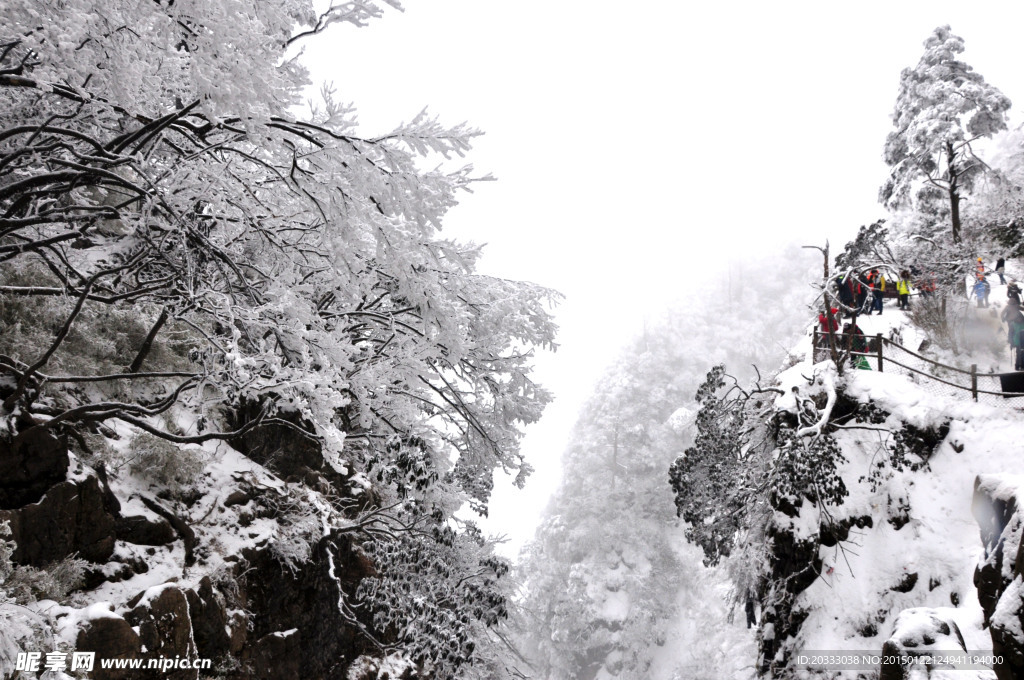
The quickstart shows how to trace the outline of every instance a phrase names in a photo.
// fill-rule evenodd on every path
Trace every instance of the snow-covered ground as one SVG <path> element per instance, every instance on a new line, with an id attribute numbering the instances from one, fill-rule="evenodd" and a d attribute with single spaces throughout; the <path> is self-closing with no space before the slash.
<path id="1" fill-rule="evenodd" d="M 973 581 L 974 570 L 984 553 L 978 526 L 970 512 L 975 480 L 979 474 L 1013 474 L 1022 471 L 1020 442 L 1024 429 L 1023 399 L 975 403 L 969 391 L 936 392 L 928 380 L 916 381 L 894 372 L 878 372 L 872 362 L 872 370 L 848 370 L 843 387 L 846 395 L 863 403 L 870 402 L 891 415 L 882 424 L 861 423 L 835 434 L 848 461 L 842 469 L 850 494 L 834 518 L 871 518 L 863 528 L 852 527 L 848 540 L 831 547 L 819 547 L 823 573 L 798 598 L 797 607 L 808 612 L 797 644 L 803 653 L 845 650 L 877 654 L 892 633 L 896 617 L 903 610 L 918 607 L 937 608 L 960 627 L 968 650 L 992 650 L 990 633 L 982 628 L 983 616 Z M 948 427 L 948 433 L 927 459 L 927 467 L 917 471 L 889 468 L 883 446 L 904 423 L 923 429 Z M 899 330 L 904 345 L 915 350 L 925 338 L 893 301 L 887 301 L 884 314 L 858 317 L 858 324 L 867 336 Z M 1013 369 L 1008 359 L 981 347 L 972 348 L 971 357 L 957 356 L 934 345 L 927 351 L 942 363 L 974 363 L 996 372 Z M 808 538 L 817 533 L 822 519 L 815 507 L 805 504 L 801 516 L 793 520 L 778 514 L 779 523 L 789 524 L 797 535 Z M 1005 288 L 994 274 L 989 309 L 970 309 L 981 319 L 997 316 L 1006 302 Z M 783 389 L 805 384 L 814 369 L 807 360 L 780 374 Z M 864 478 L 881 463 L 879 482 L 875 488 Z M 994 346 L 1006 333 L 993 323 Z"/>

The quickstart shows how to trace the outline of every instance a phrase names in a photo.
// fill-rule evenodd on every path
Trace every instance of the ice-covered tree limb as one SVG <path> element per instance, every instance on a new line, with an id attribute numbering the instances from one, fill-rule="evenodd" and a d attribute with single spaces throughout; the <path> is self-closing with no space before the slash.
<path id="1" fill-rule="evenodd" d="M 837 399 L 835 384 L 836 367 L 832 362 L 823 362 L 815 368 L 815 381 L 825 389 L 827 396 L 826 406 L 818 412 L 819 418 L 817 422 L 812 425 L 800 428 L 796 433 L 796 437 L 820 436 L 828 422 Z"/>

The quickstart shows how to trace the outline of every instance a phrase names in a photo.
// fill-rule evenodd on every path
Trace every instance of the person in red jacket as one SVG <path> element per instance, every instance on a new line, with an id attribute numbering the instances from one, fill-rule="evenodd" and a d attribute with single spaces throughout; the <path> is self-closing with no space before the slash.
<path id="1" fill-rule="evenodd" d="M 821 336 L 819 343 L 822 346 L 827 346 L 828 342 L 827 337 L 831 325 L 831 333 L 837 332 L 839 326 L 839 322 L 837 318 L 838 308 L 831 308 L 832 319 L 830 325 L 828 317 L 823 309 L 819 314 L 819 320 Z"/>
<path id="2" fill-rule="evenodd" d="M 872 297 L 869 310 L 865 313 L 869 315 L 875 311 L 879 314 L 883 314 L 883 299 L 886 288 L 886 280 L 884 275 L 877 269 L 873 269 L 867 276 L 868 284 L 871 290 Z"/>
<path id="3" fill-rule="evenodd" d="M 819 314 L 819 321 L 821 328 L 821 332 L 826 334 L 830 332 L 829 327 L 829 321 L 828 316 L 823 309 Z M 836 317 L 838 313 L 838 308 L 831 308 L 832 319 L 831 322 L 831 332 L 837 332 L 839 325 L 839 323 Z"/>

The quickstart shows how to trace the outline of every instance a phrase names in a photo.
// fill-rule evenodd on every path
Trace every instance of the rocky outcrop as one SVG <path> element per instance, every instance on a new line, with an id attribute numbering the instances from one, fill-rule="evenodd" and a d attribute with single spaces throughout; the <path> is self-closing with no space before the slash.
<path id="1" fill-rule="evenodd" d="M 275 416 L 275 423 L 263 424 L 230 441 L 230 445 L 248 458 L 271 470 L 289 483 L 300 483 L 320 493 L 351 498 L 353 511 L 358 512 L 376 501 L 373 493 L 358 484 L 353 485 L 351 471 L 344 466 L 332 465 L 325 456 L 321 441 L 314 436 L 312 425 L 294 413 L 280 413 Z M 245 402 L 225 415 L 230 428 L 238 430 L 259 416 L 259 405 L 253 402 Z M 235 496 L 228 505 L 245 502 L 243 496 Z"/>
<path id="2" fill-rule="evenodd" d="M 199 658 L 220 659 L 232 651 L 232 638 L 231 631 L 238 626 L 238 622 L 232 622 L 229 618 L 224 595 L 215 588 L 210 577 L 206 576 L 201 580 L 197 589 L 185 590 L 192 627 L 193 638 Z"/>
<path id="3" fill-rule="evenodd" d="M 261 636 L 248 651 L 247 658 L 249 671 L 247 671 L 246 677 L 265 679 L 312 677 L 324 677 L 320 675 L 312 676 L 308 674 L 307 660 L 303 657 L 304 636 L 297 628 L 277 631 Z"/>
<path id="4" fill-rule="evenodd" d="M 201 657 L 194 641 L 193 619 L 190 615 L 189 591 L 170 583 L 150 588 L 137 594 L 126 605 L 130 608 L 122 617 L 100 604 L 87 608 L 81 615 L 76 641 L 77 651 L 93 651 L 98 659 L 141 660 L 144 670 L 104 668 L 96 662 L 92 677 L 98 680 L 135 680 L 158 673 L 161 677 L 177 680 L 197 680 L 199 670 L 191 668 L 159 667 L 157 671 L 147 668 L 152 659 L 158 664 L 184 659 L 191 661 Z"/>
<path id="5" fill-rule="evenodd" d="M 97 615 L 88 616 L 81 625 L 77 634 L 76 649 L 83 652 L 94 652 L 98 659 L 127 660 L 138 659 L 141 654 L 141 644 L 139 636 L 125 619 L 110 612 L 105 611 Z M 133 680 L 133 671 L 126 669 L 104 669 L 96 662 L 92 677 L 96 680 Z M 93 605 L 98 608 L 103 605 Z"/>
<path id="6" fill-rule="evenodd" d="M 821 572 L 822 562 L 818 555 L 819 547 L 818 537 L 799 539 L 789 531 L 781 530 L 774 526 L 769 531 L 773 547 L 770 580 L 770 589 L 764 601 L 760 626 L 760 672 L 764 674 L 778 668 L 783 668 L 788 665 L 788 658 L 779 658 L 778 651 L 783 648 L 785 641 L 796 634 L 807 617 L 807 612 L 793 606 L 796 595 L 811 585 Z"/>
<path id="7" fill-rule="evenodd" d="M 77 637 L 80 651 L 95 651 L 98 658 L 146 659 L 211 659 L 216 673 L 230 680 L 290 680 L 301 677 L 313 680 L 346 677 L 348 667 L 357 660 L 379 654 L 359 628 L 363 625 L 341 610 L 341 597 L 351 597 L 360 580 L 371 573 L 371 566 L 345 534 L 334 534 L 319 542 L 310 561 L 292 570 L 283 565 L 269 548 L 248 550 L 238 558 L 235 574 L 220 584 L 205 576 L 194 589 L 170 583 L 146 589 L 127 601 L 123 618 L 104 611 L 100 617 L 86 616 Z M 195 669 L 170 669 L 162 676 L 178 680 L 196 680 Z M 96 678 L 129 679 L 134 677 L 113 672 Z"/>
<path id="8" fill-rule="evenodd" d="M 923 671 L 930 676 L 933 670 L 956 670 L 966 665 L 960 660 L 966 658 L 966 646 L 960 630 L 948 613 L 940 609 L 922 607 L 903 610 L 896 618 L 892 635 L 883 645 L 881 654 L 883 662 L 880 668 L 879 680 L 907 680 L 911 677 L 924 677 L 912 674 L 916 671 Z M 977 676 L 964 674 L 964 680 L 972 680 Z"/>
<path id="9" fill-rule="evenodd" d="M 919 577 L 918 573 L 914 572 L 903 574 L 899 581 L 890 588 L 893 592 L 908 593 L 914 589 L 918 581 Z"/>
<path id="10" fill-rule="evenodd" d="M 291 424 L 267 424 L 253 429 L 232 441 L 232 445 L 248 457 L 274 471 L 285 478 L 292 477 L 304 478 L 310 471 L 321 471 L 326 467 L 320 443 L 311 435 L 305 436 L 303 432 L 312 432 L 312 426 L 297 417 L 279 413 L 278 420 L 286 421 Z M 228 415 L 230 424 L 233 428 L 240 428 L 258 417 L 261 405 L 251 402 L 244 402 Z"/>
<path id="11" fill-rule="evenodd" d="M 208 659 L 214 663 L 210 674 L 230 680 L 290 680 L 297 677 L 316 679 L 347 677 L 348 669 L 358 658 L 364 666 L 381 654 L 364 632 L 369 621 L 360 621 L 343 603 L 351 599 L 360 581 L 374 572 L 371 564 L 346 533 L 337 530 L 314 545 L 309 559 L 286 565 L 271 543 L 259 539 L 226 558 L 219 570 L 187 585 L 176 580 L 135 593 L 130 599 L 88 606 L 67 619 L 78 651 L 95 651 L 97 659 L 141 660 Z M 118 541 L 141 546 L 161 546 L 182 540 L 186 580 L 209 536 L 209 524 L 197 532 L 199 519 L 189 515 L 189 505 L 176 505 L 157 494 L 137 497 L 149 511 L 125 512 L 101 468 L 93 471 L 74 462 L 63 443 L 44 432 L 0 451 L 0 522 L 8 521 L 16 548 L 12 558 L 17 564 L 41 567 L 74 555 L 93 563 L 85 572 L 85 588 L 129 580 L 150 570 L 145 556 L 154 550 L 114 549 Z M 325 462 L 317 443 L 291 428 L 278 426 L 259 429 L 240 445 L 251 458 L 263 461 L 296 481 L 322 492 L 344 495 L 349 479 Z M 275 520 L 277 495 L 265 503 L 253 503 L 274 487 L 247 484 L 226 492 L 222 503 L 212 505 L 210 513 L 239 508 L 238 521 Z M 133 680 L 153 671 L 97 668 L 92 675 L 99 680 Z M 171 680 L 197 680 L 197 669 L 172 667 L 159 674 Z M 411 666 L 402 666 L 400 677 L 413 677 Z M 399 666 L 384 664 L 382 672 L 389 673 Z M 68 471 L 73 463 L 77 472 L 69 478 Z"/>
<path id="12" fill-rule="evenodd" d="M 72 555 L 96 563 L 105 563 L 113 553 L 115 542 L 115 517 L 110 511 L 105 495 L 96 476 L 90 476 L 81 481 L 63 481 L 50 487 L 40 501 L 16 509 L 0 511 L 0 522 L 8 521 L 17 547 L 12 558 L 15 563 L 40 567 Z"/>
<path id="13" fill-rule="evenodd" d="M 993 667 L 999 680 L 1024 677 L 1024 641 L 1018 631 L 1024 630 L 1024 546 L 1021 541 L 1024 521 L 1019 510 L 1020 491 L 1024 489 L 1024 478 L 999 475 L 981 475 L 975 479 L 972 511 L 981 531 L 981 540 L 985 547 L 984 558 L 975 571 L 974 581 L 992 639 L 994 654 L 1003 661 Z"/>
<path id="14" fill-rule="evenodd" d="M 165 584 L 148 590 L 128 603 L 132 608 L 125 616 L 126 620 L 138 629 L 142 650 L 141 657 L 145 659 L 197 658 L 196 647 L 193 641 L 193 632 L 187 596 L 183 591 L 174 585 Z M 163 676 L 171 680 L 196 680 L 198 673 L 197 669 L 169 669 Z"/>
<path id="15" fill-rule="evenodd" d="M 152 519 L 139 515 L 119 516 L 115 522 L 115 533 L 118 539 L 137 545 L 159 546 L 168 544 L 176 539 L 177 534 L 168 521 L 164 518 Z"/>
<path id="16" fill-rule="evenodd" d="M 972 512 L 980 528 L 982 542 L 985 547 L 984 559 L 976 568 L 974 581 L 978 591 L 978 596 L 988 624 L 1001 595 L 1017 570 L 1016 559 L 1021 537 L 1021 520 L 1017 512 L 1018 507 L 1016 495 L 1012 486 L 1008 487 L 1002 483 L 1002 476 L 980 476 L 975 479 Z M 1010 561 L 1006 559 L 1009 551 Z"/>
<path id="17" fill-rule="evenodd" d="M 65 443 L 43 430 L 29 430 L 13 443 L 0 442 L 0 522 L 8 521 L 17 548 L 12 559 L 22 565 L 41 566 L 75 555 L 96 564 L 105 563 L 111 557 L 116 539 L 141 545 L 164 545 L 176 539 L 176 531 L 166 519 L 134 515 L 121 516 L 119 502 L 109 489 L 102 467 L 87 476 L 68 479 L 69 453 Z"/>
<path id="18" fill-rule="evenodd" d="M 66 444 L 44 430 L 31 429 L 11 444 L 0 439 L 0 510 L 10 510 L 39 501 L 50 487 L 65 480 L 69 464 L 68 450 Z"/>
<path id="19" fill-rule="evenodd" d="M 283 680 L 294 677 L 319 678 L 344 677 L 344 669 L 361 655 L 376 652 L 350 616 L 342 612 L 341 597 L 352 595 L 360 580 L 371 573 L 369 564 L 347 536 L 335 534 L 322 540 L 315 548 L 311 560 L 295 571 L 290 570 L 268 551 L 250 551 L 242 556 L 248 568 L 238 580 L 239 606 L 251 614 L 247 631 L 248 642 L 239 655 L 243 670 L 232 679 Z M 287 658 L 301 663 L 301 672 L 290 675 Z"/>

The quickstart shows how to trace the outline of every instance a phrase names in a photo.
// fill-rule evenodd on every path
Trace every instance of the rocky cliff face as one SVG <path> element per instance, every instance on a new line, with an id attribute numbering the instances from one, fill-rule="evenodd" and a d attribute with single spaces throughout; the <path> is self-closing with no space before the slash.
<path id="1" fill-rule="evenodd" d="M 904 610 L 897 618 L 892 635 L 883 646 L 882 654 L 886 659 L 919 658 L 931 654 L 955 658 L 961 651 L 970 662 L 949 665 L 963 678 L 988 678 L 993 671 L 997 680 L 1014 680 L 1024 676 L 1024 548 L 1021 541 L 1024 530 L 1024 520 L 1020 512 L 1020 500 L 1024 486 L 1024 477 L 1005 473 L 980 475 L 975 478 L 971 510 L 980 530 L 980 536 L 984 551 L 974 571 L 973 582 L 977 589 L 977 601 L 983 614 L 981 625 L 990 635 L 990 644 L 980 649 L 968 647 L 949 609 L 920 608 Z M 913 664 L 883 663 L 879 680 L 903 680 L 910 677 Z"/>
<path id="2" fill-rule="evenodd" d="M 247 440 L 242 447 L 273 468 L 276 459 L 291 467 L 280 475 L 223 444 L 190 489 L 175 494 L 143 483 L 127 469 L 113 471 L 86 462 L 62 441 L 45 433 L 8 446 L 0 442 L 0 522 L 7 522 L 15 547 L 12 564 L 43 569 L 73 555 L 87 562 L 79 588 L 64 605 L 44 600 L 31 607 L 56 632 L 65 650 L 92 651 L 102 659 L 207 659 L 210 669 L 172 668 L 164 677 L 185 680 L 204 677 L 276 679 L 307 678 L 376 678 L 382 654 L 363 633 L 365 623 L 343 603 L 374 567 L 345 530 L 311 531 L 309 505 L 347 498 L 357 507 L 351 478 L 327 467 L 306 440 L 276 431 L 261 441 Z M 112 680 L 149 676 L 145 671 L 96 668 L 91 677 Z M 302 455 L 289 455 L 294 446 Z"/>
<path id="3" fill-rule="evenodd" d="M 984 545 L 984 554 L 975 571 L 974 579 L 985 622 L 991 634 L 993 654 L 1000 659 L 993 667 L 999 680 L 1007 680 L 1024 677 L 1024 573 L 1024 545 L 1021 541 L 1024 525 L 1020 510 L 1020 500 L 1024 491 L 1024 478 L 1011 475 L 981 475 L 976 478 L 972 509 L 981 531 L 981 540 Z"/>
<path id="4" fill-rule="evenodd" d="M 1002 404 L 980 404 L 961 397 L 939 398 L 902 376 L 855 370 L 839 386 L 848 410 L 833 433 L 846 459 L 840 470 L 850 493 L 839 505 L 825 507 L 807 498 L 777 505 L 771 524 L 766 563 L 767 585 L 761 593 L 760 674 L 776 678 L 803 673 L 808 677 L 855 678 L 867 672 L 881 672 L 884 678 L 912 677 L 914 665 L 852 669 L 809 667 L 796 661 L 799 655 L 848 652 L 878 656 L 885 650 L 916 658 L 939 648 L 1004 659 L 988 668 L 973 664 L 961 677 L 1024 678 L 1024 582 L 1021 540 L 1024 524 L 1017 507 L 1024 480 L 1013 475 L 1020 467 L 1015 445 L 1024 422 L 1019 412 Z M 978 525 L 985 550 L 979 563 Z"/>

